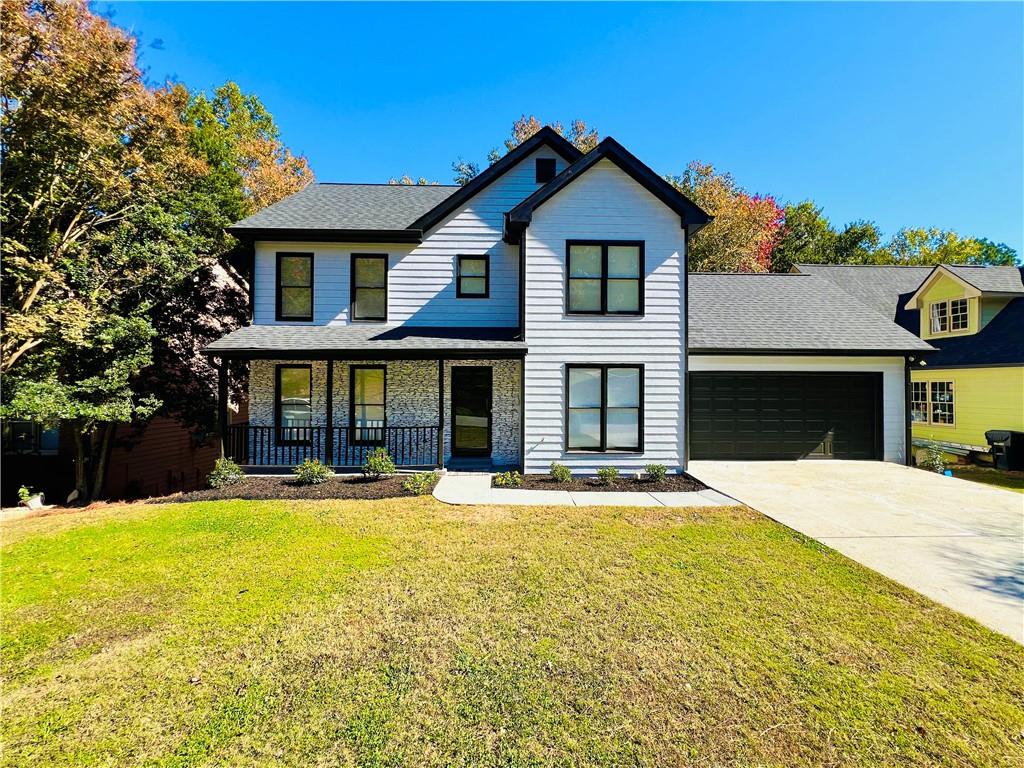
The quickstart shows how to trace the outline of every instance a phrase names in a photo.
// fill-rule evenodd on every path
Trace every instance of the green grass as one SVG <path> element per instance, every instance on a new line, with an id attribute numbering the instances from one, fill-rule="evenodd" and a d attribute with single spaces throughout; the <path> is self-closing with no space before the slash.
<path id="1" fill-rule="evenodd" d="M 741 509 L 657 510 L 449 507 L 428 498 L 369 502 L 214 502 L 159 506 L 124 506 L 3 523 L 2 564 L 3 764 L 8 765 L 234 765 L 526 766 L 533 765 L 983 766 L 1024 764 L 1024 648 L 754 513 Z"/>
<path id="2" fill-rule="evenodd" d="M 973 481 L 1024 494 L 1024 472 L 1000 470 L 989 468 L 970 466 L 972 467 L 953 467 L 952 472 L 955 477 Z"/>

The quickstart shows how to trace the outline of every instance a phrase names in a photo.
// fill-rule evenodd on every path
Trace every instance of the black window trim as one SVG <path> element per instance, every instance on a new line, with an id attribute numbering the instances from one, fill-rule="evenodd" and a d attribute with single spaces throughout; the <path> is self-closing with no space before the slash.
<path id="1" fill-rule="evenodd" d="M 489 298 L 490 269 L 490 256 L 487 254 L 478 255 L 472 254 L 457 254 L 456 261 L 456 297 L 470 299 L 485 299 Z M 462 287 L 462 263 L 463 259 L 482 260 L 484 263 L 484 292 L 481 294 L 463 292 Z M 468 276 L 471 277 L 480 277 L 478 276 Z"/>
<path id="2" fill-rule="evenodd" d="M 350 307 L 349 311 L 351 322 L 356 323 L 387 323 L 389 305 L 388 298 L 389 255 L 385 253 L 351 253 L 350 258 Z M 356 271 L 355 266 L 357 259 L 378 259 L 384 261 L 384 317 L 360 318 L 355 317 L 356 299 Z"/>
<path id="3" fill-rule="evenodd" d="M 369 365 L 351 365 L 349 371 L 349 417 L 350 439 L 351 444 L 356 445 L 381 446 L 385 444 L 385 439 L 387 427 L 387 365 L 373 364 Z M 357 439 L 355 389 L 356 374 L 358 370 L 383 370 L 384 377 L 383 381 L 384 417 L 379 440 Z"/>
<path id="4" fill-rule="evenodd" d="M 312 429 L 307 430 L 307 439 L 287 439 L 283 437 L 285 429 L 301 429 L 299 428 L 285 428 L 282 423 L 281 416 L 281 372 L 285 369 L 305 369 L 309 377 L 310 409 L 310 420 L 312 428 L 313 412 L 313 381 L 311 364 L 301 364 L 288 363 L 275 365 L 274 415 L 275 441 L 277 445 L 285 445 L 308 446 L 312 444 Z"/>
<path id="5" fill-rule="evenodd" d="M 313 320 L 315 312 L 315 252 L 300 252 L 280 251 L 276 252 L 275 273 L 275 320 L 280 321 L 309 322 Z M 282 311 L 281 265 L 283 257 L 305 257 L 309 259 L 310 265 L 310 280 L 309 284 L 310 298 L 310 312 L 308 316 L 283 316 Z M 301 286 L 287 286 L 291 287 L 303 287 Z"/>
<path id="6" fill-rule="evenodd" d="M 642 454 L 644 450 L 644 439 L 645 365 L 641 363 L 617 363 L 613 364 L 597 363 L 565 363 L 563 424 L 564 436 L 564 452 L 568 454 L 589 454 L 602 453 L 625 454 Z M 607 398 L 608 378 L 607 374 L 609 369 L 637 369 L 639 374 L 638 441 L 638 446 L 634 448 L 607 447 Z M 599 448 L 584 448 L 570 447 L 569 423 L 570 401 L 569 396 L 571 369 L 601 369 L 601 392 L 600 423 L 601 439 Z"/>
<path id="7" fill-rule="evenodd" d="M 539 157 L 535 159 L 535 183 L 541 184 L 545 184 L 551 181 L 557 174 L 557 163 L 555 158 Z M 542 175 L 542 166 L 545 172 Z"/>
<path id="8" fill-rule="evenodd" d="M 566 239 L 565 254 L 564 314 L 575 316 L 611 316 L 642 317 L 645 313 L 645 241 L 639 240 Z M 570 306 L 570 287 L 571 283 L 570 270 L 571 247 L 578 245 L 601 246 L 601 263 L 602 267 L 601 284 L 601 311 L 586 311 L 572 310 Z M 608 284 L 608 246 L 634 246 L 638 248 L 638 311 L 609 311 L 607 302 Z"/>

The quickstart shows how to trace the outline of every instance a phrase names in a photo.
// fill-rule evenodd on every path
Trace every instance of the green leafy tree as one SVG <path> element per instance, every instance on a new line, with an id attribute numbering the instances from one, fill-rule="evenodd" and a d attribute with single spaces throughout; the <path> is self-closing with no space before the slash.
<path id="1" fill-rule="evenodd" d="M 808 200 L 800 203 L 787 205 L 784 210 L 784 226 L 778 243 L 773 251 L 772 264 L 773 271 L 789 271 L 795 263 L 870 263 L 879 248 L 881 240 L 881 234 L 874 222 L 860 221 L 847 224 L 842 231 L 837 231 L 824 216 L 820 207 Z"/>

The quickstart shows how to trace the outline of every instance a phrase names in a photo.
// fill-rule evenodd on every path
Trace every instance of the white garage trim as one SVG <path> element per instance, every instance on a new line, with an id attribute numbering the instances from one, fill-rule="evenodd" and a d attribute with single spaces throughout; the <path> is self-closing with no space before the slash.
<path id="1" fill-rule="evenodd" d="M 884 461 L 904 464 L 906 455 L 905 366 L 903 357 L 812 356 L 762 355 L 701 355 L 692 353 L 688 356 L 689 372 L 709 371 L 776 372 L 843 372 L 860 373 L 877 372 L 882 373 L 883 451 Z"/>

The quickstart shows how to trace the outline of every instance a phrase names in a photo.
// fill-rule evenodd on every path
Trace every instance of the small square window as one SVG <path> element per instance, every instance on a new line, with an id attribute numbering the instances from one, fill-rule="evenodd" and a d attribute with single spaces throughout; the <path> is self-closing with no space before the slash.
<path id="1" fill-rule="evenodd" d="M 537 158 L 535 162 L 536 179 L 536 183 L 546 183 L 552 180 L 556 174 L 556 161 L 552 158 Z"/>

